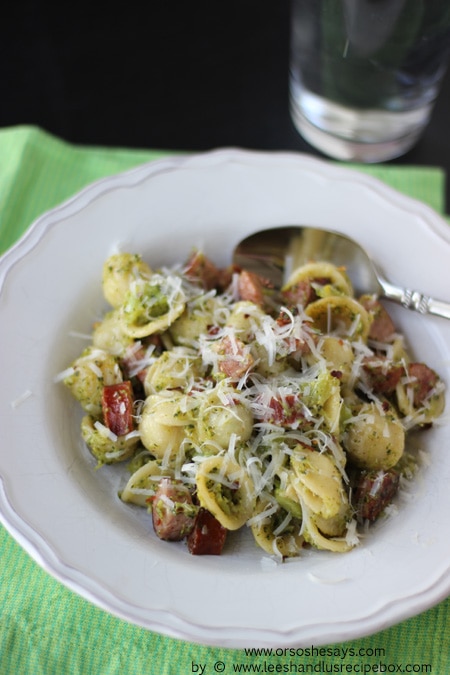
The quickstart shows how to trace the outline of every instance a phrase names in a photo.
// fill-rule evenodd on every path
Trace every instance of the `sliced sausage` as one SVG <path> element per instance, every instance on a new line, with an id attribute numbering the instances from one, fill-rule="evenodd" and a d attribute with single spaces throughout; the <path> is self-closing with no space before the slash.
<path id="1" fill-rule="evenodd" d="M 309 331 L 307 326 L 303 328 L 305 337 L 307 334 L 308 338 L 304 337 L 299 337 L 294 335 L 286 337 L 283 340 L 286 346 L 289 355 L 299 357 L 310 353 L 311 349 L 311 342 L 317 342 L 317 335 Z M 283 310 L 278 316 L 276 320 L 277 326 L 281 328 L 292 323 L 292 319 Z M 298 312 L 294 307 L 293 314 L 294 315 Z"/>
<path id="2" fill-rule="evenodd" d="M 180 482 L 169 478 L 162 478 L 152 501 L 152 513 L 153 525 L 155 532 L 160 539 L 171 541 L 179 541 L 185 538 L 191 531 L 194 525 L 196 509 L 193 504 L 191 495 L 187 486 Z"/>
<path id="3" fill-rule="evenodd" d="M 378 357 L 366 357 L 363 361 L 363 369 L 366 375 L 368 381 L 368 385 L 376 394 L 382 394 L 387 396 L 395 392 L 395 390 L 401 378 L 405 373 L 404 366 L 392 364 L 386 357 L 376 356 Z"/>
<path id="4" fill-rule="evenodd" d="M 105 425 L 117 436 L 123 436 L 131 432 L 134 428 L 133 415 L 133 409 L 134 397 L 131 382 L 128 380 L 123 382 L 104 386 L 102 396 L 102 411 Z"/>
<path id="5" fill-rule="evenodd" d="M 287 304 L 291 306 L 299 306 L 305 307 L 316 299 L 317 299 L 316 293 L 310 281 L 305 279 L 282 290 L 282 295 Z"/>
<path id="6" fill-rule="evenodd" d="M 192 253 L 185 266 L 184 272 L 187 278 L 203 286 L 207 291 L 215 288 L 221 284 L 223 276 L 220 270 L 206 255 L 198 251 Z"/>
<path id="7" fill-rule="evenodd" d="M 188 549 L 192 555 L 221 555 L 226 539 L 227 531 L 211 513 L 204 508 L 200 508 L 197 514 L 193 528 L 190 533 L 187 540 Z"/>
<path id="8" fill-rule="evenodd" d="M 375 296 L 363 295 L 359 300 L 360 304 L 369 312 L 373 320 L 369 332 L 369 338 L 379 342 L 387 342 L 395 332 L 395 326 L 389 314 L 385 308 Z"/>
<path id="9" fill-rule="evenodd" d="M 362 473 L 356 487 L 355 496 L 355 505 L 357 517 L 361 520 L 375 521 L 393 500 L 398 491 L 400 482 L 400 473 L 394 469 L 386 471 L 370 471 Z"/>
<path id="10" fill-rule="evenodd" d="M 436 386 L 439 380 L 437 373 L 423 363 L 411 363 L 408 367 L 408 376 L 415 379 L 413 386 L 414 395 L 413 400 L 414 406 L 418 408 L 423 405 L 429 395 Z"/>
<path id="11" fill-rule="evenodd" d="M 263 291 L 264 285 L 264 281 L 256 274 L 247 270 L 243 270 L 240 274 L 238 280 L 238 293 L 241 300 L 253 302 L 255 304 L 262 307 L 264 303 L 264 295 Z"/>
<path id="12" fill-rule="evenodd" d="M 221 372 L 233 380 L 239 380 L 252 366 L 254 362 L 254 358 L 249 352 L 245 350 L 245 344 L 237 338 L 232 339 L 227 335 L 217 343 L 217 353 L 221 356 L 218 367 Z"/>

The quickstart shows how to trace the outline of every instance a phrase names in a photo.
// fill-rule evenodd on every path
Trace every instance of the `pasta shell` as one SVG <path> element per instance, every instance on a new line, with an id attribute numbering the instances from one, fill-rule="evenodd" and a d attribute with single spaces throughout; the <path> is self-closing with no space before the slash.
<path id="1" fill-rule="evenodd" d="M 243 526 L 252 515 L 255 503 L 254 486 L 248 474 L 239 464 L 225 455 L 217 455 L 208 458 L 200 463 L 197 472 L 196 480 L 197 486 L 197 496 L 201 506 L 205 508 L 228 530 L 236 530 Z"/>

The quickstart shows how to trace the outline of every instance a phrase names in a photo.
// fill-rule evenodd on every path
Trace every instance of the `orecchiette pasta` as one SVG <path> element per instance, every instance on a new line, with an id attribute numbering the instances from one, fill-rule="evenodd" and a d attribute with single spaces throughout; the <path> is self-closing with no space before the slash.
<path id="1" fill-rule="evenodd" d="M 295 449 L 291 459 L 291 464 L 295 476 L 292 480 L 295 492 L 300 496 L 300 503 L 304 504 L 312 513 L 326 519 L 332 518 L 338 514 L 342 504 L 346 502 L 346 497 L 341 476 L 334 463 L 333 459 L 325 453 L 319 453 L 305 446 L 300 446 Z"/>
<path id="2" fill-rule="evenodd" d="M 123 253 L 118 253 L 109 257 L 104 263 L 102 276 L 103 292 L 106 299 L 111 306 L 115 308 L 121 307 L 124 302 L 132 282 L 138 279 L 148 279 L 151 275 L 151 271 L 148 265 L 142 261 L 141 256 L 133 254 Z"/>
<path id="3" fill-rule="evenodd" d="M 351 297 L 338 295 L 340 296 L 328 296 L 315 301 L 308 305 L 305 311 L 312 320 L 314 327 L 323 333 L 335 333 L 350 340 L 367 339 L 369 334 L 371 322 L 370 317 L 364 307 Z"/>
<path id="4" fill-rule="evenodd" d="M 92 335 L 92 343 L 94 347 L 105 351 L 114 356 L 120 357 L 124 355 L 126 349 L 134 344 L 134 340 L 125 333 L 121 319 L 118 312 L 113 310 L 105 315 L 102 321 L 97 323 L 94 327 Z"/>
<path id="5" fill-rule="evenodd" d="M 288 292 L 293 288 L 299 285 L 304 285 L 306 281 L 318 290 L 321 296 L 337 295 L 341 294 L 352 297 L 353 293 L 352 285 L 344 270 L 330 263 L 321 261 L 308 263 L 294 270 L 284 287 L 284 291 Z"/>
<path id="6" fill-rule="evenodd" d="M 115 437 L 108 428 L 103 425 L 90 416 L 85 416 L 81 423 L 81 431 L 83 439 L 94 456 L 98 460 L 99 464 L 112 464 L 123 461 L 130 458 L 134 453 L 139 443 L 139 438 L 135 436 L 128 436 Z"/>
<path id="7" fill-rule="evenodd" d="M 60 377 L 86 413 L 81 423 L 82 438 L 99 466 L 129 460 L 130 473 L 119 494 L 123 502 L 150 511 L 156 535 L 168 541 L 186 539 L 192 553 L 220 553 L 226 542 L 226 533 L 246 526 L 261 550 L 282 559 L 299 555 L 306 545 L 333 552 L 345 552 L 358 544 L 358 528 L 363 520 L 375 521 L 394 497 L 405 465 L 409 472 L 415 457 L 408 447 L 408 430 L 428 428 L 445 407 L 444 384 L 435 371 L 412 359 L 403 336 L 396 330 L 383 305 L 373 295 L 356 298 L 344 268 L 316 260 L 294 270 L 287 284 L 278 291 L 253 274 L 239 269 L 220 270 L 202 254 L 194 253 L 184 267 L 154 270 L 137 255 L 124 253 L 109 257 L 103 268 L 103 291 L 110 308 L 93 328 L 92 343 Z"/>
<path id="8" fill-rule="evenodd" d="M 405 431 L 398 417 L 390 406 L 380 406 L 374 403 L 363 403 L 359 409 L 356 416 L 347 420 L 344 433 L 345 445 L 349 458 L 359 467 L 363 469 L 388 469 L 396 465 L 402 456 L 405 444 Z"/>
<path id="9" fill-rule="evenodd" d="M 340 373 L 340 381 L 343 383 L 347 382 L 350 378 L 355 357 L 352 347 L 349 342 L 335 336 L 327 335 L 320 339 L 319 349 L 321 355 L 325 362 L 327 368 L 330 372 L 335 371 Z M 314 365 L 316 356 L 312 354 L 307 361 Z"/>
<path id="10" fill-rule="evenodd" d="M 195 427 L 198 440 L 200 444 L 216 444 L 224 449 L 228 448 L 231 437 L 235 436 L 244 442 L 249 439 L 253 431 L 253 417 L 249 407 L 233 397 L 233 390 L 224 390 L 219 386 L 201 397 L 202 401 L 198 409 L 198 417 Z"/>
<path id="11" fill-rule="evenodd" d="M 158 274 L 152 274 L 150 279 L 140 278 L 132 281 L 127 292 L 123 303 L 120 308 L 124 332 L 132 338 L 144 338 L 155 333 L 162 332 L 171 326 L 183 313 L 185 306 L 185 296 L 178 279 L 174 277 L 168 277 Z"/>
<path id="12" fill-rule="evenodd" d="M 176 423 L 165 423 L 165 417 L 164 412 L 161 416 L 159 410 L 152 397 L 148 397 L 141 413 L 138 428 L 142 445 L 152 453 L 154 457 L 162 459 L 168 456 L 174 456 L 178 451 L 180 445 L 183 441 L 185 437 L 185 433 L 184 426 Z"/>
<path id="13" fill-rule="evenodd" d="M 102 411 L 102 396 L 104 386 L 122 381 L 123 377 L 116 358 L 104 350 L 88 347 L 73 363 L 66 374 L 64 382 L 85 411 L 95 416 L 100 416 Z"/>
<path id="14" fill-rule="evenodd" d="M 135 504 L 142 507 L 146 507 L 149 500 L 155 495 L 158 484 L 162 477 L 173 477 L 173 472 L 170 467 L 164 466 L 161 461 L 150 459 L 134 471 L 128 481 L 125 487 L 120 494 L 122 501 Z"/>
<path id="15" fill-rule="evenodd" d="M 255 503 L 255 491 L 251 479 L 244 469 L 236 461 L 223 454 L 219 454 L 208 458 L 199 463 L 196 480 L 197 494 L 200 504 L 216 517 L 219 522 L 228 530 L 236 530 L 243 526 L 252 515 Z"/>
<path id="16" fill-rule="evenodd" d="M 303 546 L 305 541 L 301 531 L 302 520 L 300 513 L 299 517 L 292 516 L 289 510 L 283 512 L 278 505 L 274 507 L 272 502 L 269 500 L 260 499 L 256 505 L 254 522 L 251 522 L 251 527 L 252 533 L 257 544 L 265 551 L 271 555 L 279 556 L 283 558 L 294 557 L 299 555 Z"/>
<path id="17" fill-rule="evenodd" d="M 195 381 L 201 378 L 203 371 L 201 359 L 196 352 L 184 347 L 175 347 L 173 349 L 162 352 L 147 369 L 144 382 L 144 388 L 147 395 L 167 390 L 180 389 L 185 390 L 190 388 Z"/>
<path id="18" fill-rule="evenodd" d="M 199 342 L 204 335 L 208 333 L 209 327 L 215 323 L 217 315 L 229 311 L 217 298 L 208 296 L 205 299 L 201 297 L 195 299 L 187 304 L 183 312 L 178 319 L 171 324 L 170 329 L 170 334 L 175 344 L 198 348 Z"/>

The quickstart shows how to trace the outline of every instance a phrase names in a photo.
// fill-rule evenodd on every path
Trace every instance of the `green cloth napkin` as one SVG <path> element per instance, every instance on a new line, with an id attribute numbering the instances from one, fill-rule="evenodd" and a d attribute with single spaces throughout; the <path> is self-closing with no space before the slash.
<path id="1" fill-rule="evenodd" d="M 147 631 L 116 618 L 92 605 L 66 588 L 40 568 L 4 529 L 0 527 L 0 606 L 1 618 L 0 641 L 0 675 L 175 675 L 250 672 L 273 673 L 322 673 L 423 672 L 444 675 L 450 672 L 450 598 L 416 617 L 369 637 L 326 647 L 316 647 L 313 642 L 309 649 L 294 651 L 274 650 L 269 654 L 200 646 Z M 23 126 L 0 130 L 0 253 L 12 245 L 37 216 L 72 195 L 94 180 L 170 154 L 161 151 L 72 146 L 34 127 Z M 443 211 L 445 175 L 439 168 L 399 167 L 391 165 L 357 167 L 362 171 L 375 176 L 397 189 L 431 205 L 437 211 Z"/>

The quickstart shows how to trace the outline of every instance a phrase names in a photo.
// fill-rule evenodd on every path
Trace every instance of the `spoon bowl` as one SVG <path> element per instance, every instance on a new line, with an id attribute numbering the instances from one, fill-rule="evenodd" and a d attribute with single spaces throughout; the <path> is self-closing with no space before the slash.
<path id="1" fill-rule="evenodd" d="M 312 261 L 325 261 L 344 267 L 352 283 L 356 295 L 373 294 L 424 314 L 431 314 L 450 319 L 450 303 L 434 299 L 414 290 L 402 288 L 392 284 L 378 271 L 367 253 L 359 244 L 347 236 L 334 231 L 305 226 L 280 226 L 259 231 L 247 237 L 234 248 L 233 263 L 239 267 L 255 273 L 267 279 L 277 288 L 281 288 L 295 268 Z"/>

